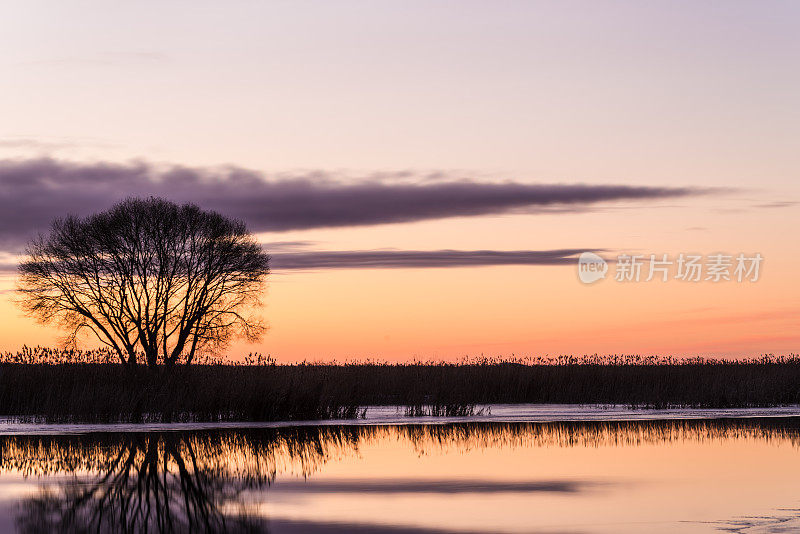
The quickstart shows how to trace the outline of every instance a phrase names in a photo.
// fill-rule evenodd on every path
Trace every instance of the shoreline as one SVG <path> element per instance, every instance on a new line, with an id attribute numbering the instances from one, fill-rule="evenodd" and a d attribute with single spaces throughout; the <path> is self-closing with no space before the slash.
<path id="1" fill-rule="evenodd" d="M 727 419 L 800 419 L 800 405 L 768 408 L 742 408 L 720 409 L 696 408 L 668 409 L 635 409 L 619 406 L 558 404 L 541 405 L 523 404 L 480 406 L 492 409 L 489 414 L 457 417 L 409 416 L 402 415 L 402 407 L 366 406 L 366 417 L 350 419 L 327 419 L 292 421 L 244 421 L 145 423 L 44 423 L 18 422 L 8 417 L 0 417 L 0 436 L 27 435 L 60 435 L 102 433 L 171 432 L 237 429 L 275 429 L 297 427 L 346 426 L 400 426 L 478 424 L 494 423 L 503 424 L 596 423 L 694 421 L 715 421 Z"/>

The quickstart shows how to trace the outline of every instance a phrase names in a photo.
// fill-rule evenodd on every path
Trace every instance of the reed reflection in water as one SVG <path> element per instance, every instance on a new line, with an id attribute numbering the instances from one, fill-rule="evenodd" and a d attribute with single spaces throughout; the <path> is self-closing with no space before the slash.
<path id="1" fill-rule="evenodd" d="M 531 469 L 515 451 L 618 448 L 659 450 L 674 445 L 749 443 L 788 445 L 794 454 L 800 444 L 800 423 L 795 419 L 766 418 L 746 420 L 508 424 L 497 423 L 391 426 L 333 426 L 139 433 L 0 437 L 0 484 L 10 475 L 21 475 L 37 486 L 34 492 L 17 495 L 12 506 L 14 527 L 21 532 L 348 532 L 369 526 L 368 532 L 449 532 L 439 521 L 426 527 L 424 518 L 417 518 L 416 525 L 395 525 L 388 511 L 386 521 L 369 523 L 369 516 L 357 518 L 350 524 L 337 513 L 327 520 L 318 515 L 303 517 L 295 506 L 293 513 L 273 517 L 271 503 L 281 506 L 296 496 L 335 503 L 360 501 L 374 503 L 378 499 L 449 498 L 449 502 L 471 496 L 502 499 L 510 503 L 539 496 L 600 496 L 617 480 L 600 480 L 596 477 L 558 476 L 558 469 L 551 469 L 534 478 L 514 479 L 505 476 Z M 399 477 L 396 470 L 376 463 L 348 478 L 341 476 L 342 469 L 368 460 L 360 457 L 364 450 L 393 450 L 410 451 L 416 458 L 438 457 L 443 469 L 426 477 Z M 499 478 L 470 476 L 471 468 L 460 460 L 489 450 L 510 462 L 492 465 Z M 550 523 L 532 525 L 526 516 L 512 522 L 498 514 L 498 521 L 504 520 L 508 531 L 529 531 Z M 571 532 L 596 531 L 590 524 L 566 529 Z M 486 527 L 476 524 L 468 530 L 487 531 Z M 704 524 L 706 530 L 720 525 Z"/>

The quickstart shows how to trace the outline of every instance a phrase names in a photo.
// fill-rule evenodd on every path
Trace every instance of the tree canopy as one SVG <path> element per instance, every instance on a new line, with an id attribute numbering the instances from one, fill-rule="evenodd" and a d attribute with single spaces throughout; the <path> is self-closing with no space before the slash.
<path id="1" fill-rule="evenodd" d="M 256 340 L 266 328 L 257 314 L 269 269 L 269 257 L 243 223 L 191 204 L 178 205 L 166 200 L 152 197 L 147 199 L 130 198 L 106 211 L 86 217 L 69 216 L 55 220 L 49 233 L 32 241 L 26 250 L 27 258 L 19 264 L 20 279 L 17 289 L 23 309 L 44 323 L 56 323 L 66 329 L 68 342 L 74 342 L 83 331 L 91 332 L 103 343 L 115 351 L 122 363 L 132 366 L 145 362 L 151 367 L 160 364 L 191 363 L 199 352 L 220 350 L 236 337 Z"/>

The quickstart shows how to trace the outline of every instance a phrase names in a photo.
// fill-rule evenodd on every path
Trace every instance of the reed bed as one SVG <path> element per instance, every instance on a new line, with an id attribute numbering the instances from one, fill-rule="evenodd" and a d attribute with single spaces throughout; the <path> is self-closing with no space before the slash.
<path id="1" fill-rule="evenodd" d="M 374 362 L 276 364 L 271 358 L 252 353 L 239 364 L 207 359 L 204 363 L 151 370 L 142 366 L 134 370 L 122 367 L 105 351 L 71 351 L 26 347 L 21 352 L 0 354 L 0 416 L 17 420 L 64 422 L 232 421 L 257 421 L 356 418 L 363 415 L 366 405 L 386 405 L 402 407 L 407 415 L 469 415 L 481 412 L 476 405 L 506 403 L 616 404 L 637 407 L 762 407 L 800 404 L 800 356 L 794 355 L 735 360 L 711 359 L 682 359 L 630 356 L 565 356 L 552 358 L 472 359 L 457 363 L 417 362 L 398 364 Z"/>

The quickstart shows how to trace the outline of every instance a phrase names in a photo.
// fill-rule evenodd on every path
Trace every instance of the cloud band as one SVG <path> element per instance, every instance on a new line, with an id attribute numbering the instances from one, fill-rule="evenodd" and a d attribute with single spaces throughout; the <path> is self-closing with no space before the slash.
<path id="1" fill-rule="evenodd" d="M 0 249 L 18 251 L 32 235 L 47 228 L 52 219 L 68 214 L 86 215 L 103 209 L 128 196 L 161 196 L 177 202 L 190 202 L 244 220 L 252 231 L 266 232 L 410 222 L 461 216 L 473 216 L 553 209 L 576 212 L 596 203 L 630 200 L 652 200 L 701 194 L 706 191 L 691 188 L 612 185 L 499 183 L 481 182 L 449 177 L 414 182 L 389 180 L 379 176 L 355 182 L 338 180 L 324 173 L 269 177 L 254 171 L 233 167 L 218 169 L 198 169 L 175 166 L 163 167 L 140 162 L 128 164 L 98 163 L 74 163 L 45 158 L 0 161 Z"/>

